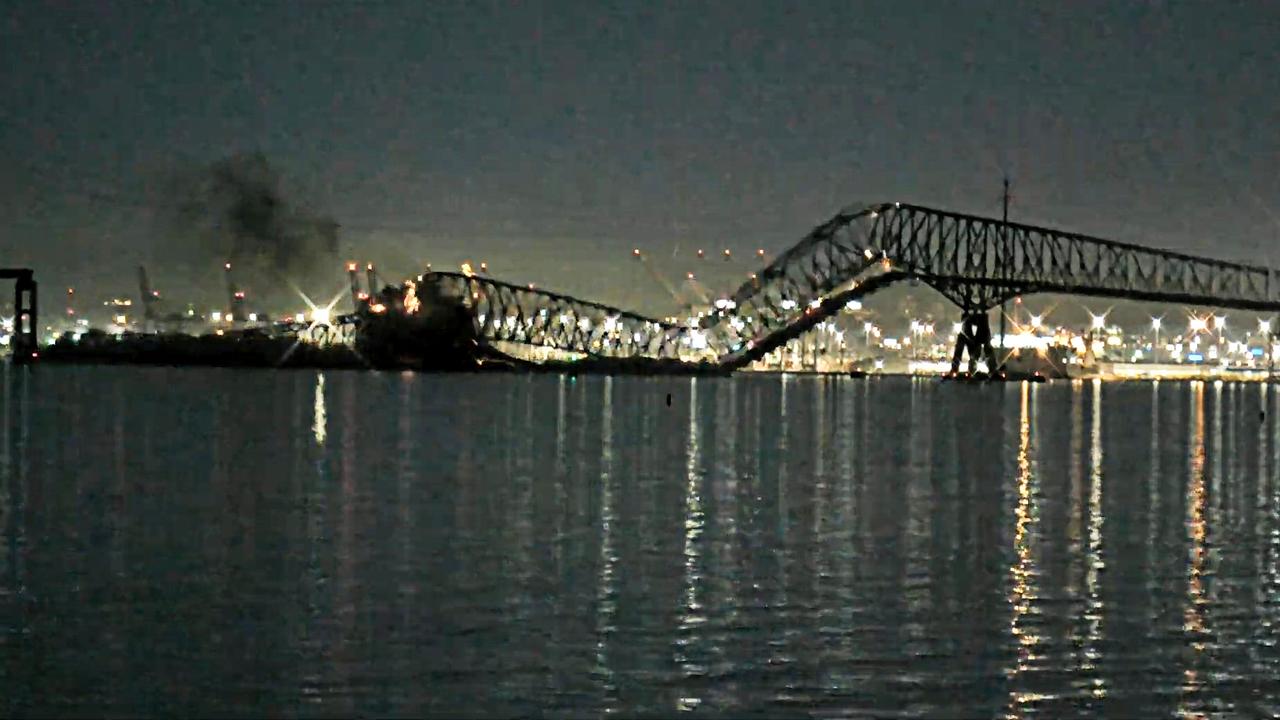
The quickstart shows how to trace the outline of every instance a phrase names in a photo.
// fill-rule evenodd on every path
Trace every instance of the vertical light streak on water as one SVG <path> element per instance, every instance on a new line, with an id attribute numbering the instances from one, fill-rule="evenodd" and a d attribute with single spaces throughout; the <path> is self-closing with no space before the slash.
<path id="1" fill-rule="evenodd" d="M 1040 534 L 1038 497 L 1039 491 L 1037 423 L 1035 396 L 1039 386 L 1023 381 L 1020 393 L 1020 414 L 1016 490 L 1018 500 L 1015 508 L 1014 547 L 1016 559 L 1009 572 L 1009 602 L 1012 609 L 1010 631 L 1015 647 L 1015 662 L 1006 672 L 1011 684 L 1009 703 L 1006 716 L 1012 718 L 1024 718 L 1033 702 L 1043 699 L 1044 695 L 1019 688 L 1018 678 L 1035 667 L 1043 658 L 1037 649 L 1043 640 L 1028 621 L 1038 594 L 1037 548 Z"/>
<path id="2" fill-rule="evenodd" d="M 786 541 L 791 534 L 787 532 L 791 509 L 787 505 L 787 469 L 791 464 L 791 459 L 787 456 L 788 430 L 791 426 L 790 416 L 787 415 L 787 394 L 788 378 L 786 373 L 782 373 L 782 393 L 781 412 L 776 431 L 778 435 L 778 476 L 777 480 L 778 502 L 777 512 L 778 516 L 778 541 L 782 549 L 778 558 L 778 607 L 787 607 L 787 563 L 790 558 Z"/>
<path id="3" fill-rule="evenodd" d="M 399 566 L 396 576 L 399 580 L 398 597 L 401 628 L 411 627 L 413 610 L 417 604 L 418 589 L 417 574 L 411 571 L 415 556 L 413 549 L 412 489 L 417 478 L 414 453 L 413 414 L 413 390 L 415 373 L 406 372 L 401 374 L 399 387 L 400 407 L 397 426 L 397 492 L 398 530 L 401 536 Z"/>
<path id="4" fill-rule="evenodd" d="M 701 491 L 701 426 L 698 415 L 698 377 L 690 379 L 690 392 L 686 451 L 684 521 L 682 603 L 680 611 L 677 645 L 674 659 L 685 680 L 704 677 L 708 669 L 692 655 L 702 650 L 702 630 L 706 622 L 702 598 L 703 590 L 702 543 L 705 521 Z M 676 709 L 682 711 L 695 710 L 701 703 L 703 698 L 689 686 L 678 699 Z"/>
<path id="5" fill-rule="evenodd" d="M 543 539 L 544 530 L 540 529 L 538 523 L 538 506 L 534 478 L 536 474 L 535 449 L 538 445 L 539 433 L 534 432 L 534 390 L 531 385 L 532 374 L 521 379 L 516 386 L 518 397 L 524 404 L 524 414 L 517 416 L 516 434 L 517 442 L 511 444 L 517 451 L 517 468 L 529 489 L 529 578 L 535 578 L 539 570 L 536 563 L 535 550 Z M 564 512 L 553 512 L 553 541 L 549 543 L 558 568 L 558 552 L 564 532 Z M 557 494 L 557 501 L 552 507 L 562 510 L 568 506 L 567 495 L 562 486 Z"/>
<path id="6" fill-rule="evenodd" d="M 829 388 L 828 379 L 824 376 L 817 376 L 814 381 L 817 388 L 813 405 L 813 416 L 812 429 L 814 444 L 813 456 L 814 460 L 814 511 L 810 530 L 814 538 L 821 538 L 826 518 L 825 514 L 827 509 L 826 497 L 829 484 L 826 471 L 827 445 L 829 426 L 826 415 L 827 392 Z M 820 579 L 815 573 L 814 579 L 815 583 Z"/>
<path id="7" fill-rule="evenodd" d="M 557 502 L 555 507 L 564 507 L 566 502 L 565 478 L 567 465 L 565 427 L 566 429 L 566 376 L 560 373 L 557 383 L 556 423 L 555 428 L 555 452 L 553 460 L 553 485 Z M 563 571 L 563 543 L 558 540 L 563 532 L 563 523 L 558 523 L 556 541 L 552 543 L 551 550 L 558 574 Z M 559 513 L 558 517 L 563 517 L 563 513 Z M 609 386 L 606 384 L 606 394 Z"/>
<path id="8" fill-rule="evenodd" d="M 1067 528 L 1067 556 L 1069 560 L 1066 584 L 1066 590 L 1069 596 L 1078 596 L 1083 579 L 1082 560 L 1083 541 L 1082 531 L 1084 508 L 1084 489 L 1083 464 L 1080 459 L 1083 452 L 1083 380 L 1072 380 L 1070 445 L 1069 443 L 1070 492 Z"/>
<path id="9" fill-rule="evenodd" d="M 836 411 L 837 418 L 836 453 L 838 460 L 837 491 L 838 495 L 840 537 L 832 543 L 837 589 L 832 615 L 841 630 L 839 647 L 831 649 L 833 656 L 839 658 L 854 658 L 855 635 L 852 631 L 857 610 L 854 605 L 854 567 L 850 559 L 852 542 L 856 539 L 854 486 L 857 408 L 856 404 L 862 381 L 843 377 L 839 382 L 840 391 Z M 827 676 L 837 691 L 847 692 L 852 684 L 847 669 L 832 665 Z"/>
<path id="10" fill-rule="evenodd" d="M 838 431 L 838 406 L 832 409 L 829 395 L 839 391 L 839 380 L 819 375 L 815 380 L 817 392 L 812 408 L 811 432 L 813 436 L 814 478 L 812 501 L 813 512 L 809 532 L 813 550 L 809 564 L 807 596 L 815 607 L 812 611 L 812 626 L 815 630 L 812 653 L 807 659 L 809 666 L 819 668 L 818 672 L 825 674 L 827 658 L 838 639 L 841 623 L 835 616 L 837 611 L 833 591 L 838 589 L 833 583 L 834 548 L 840 545 L 833 537 L 833 495 L 836 482 L 829 468 L 831 450 L 829 441 L 833 433 Z"/>
<path id="11" fill-rule="evenodd" d="M 1161 477 L 1161 431 L 1162 421 L 1160 409 L 1160 381 L 1151 381 L 1150 445 L 1148 459 L 1150 470 L 1148 476 L 1148 492 L 1146 512 L 1147 536 L 1144 546 L 1144 566 L 1154 574 L 1156 557 L 1155 556 L 1158 531 L 1158 512 Z M 1155 607 L 1157 583 L 1153 577 L 1147 587 L 1149 596 L 1148 607 Z"/>
<path id="12" fill-rule="evenodd" d="M 325 389 L 325 374 L 321 372 L 316 374 L 316 383 L 314 388 L 312 432 L 315 442 L 318 446 L 323 446 L 327 437 L 327 419 Z"/>
<path id="13" fill-rule="evenodd" d="M 327 499 L 329 464 L 324 447 L 317 444 L 314 463 L 314 477 L 309 481 L 303 481 L 303 519 L 307 555 L 305 565 L 306 580 L 303 592 L 303 602 L 307 608 L 303 628 L 303 669 L 299 689 L 302 703 L 318 705 L 326 701 L 319 690 L 323 683 L 322 670 L 327 666 L 322 655 L 326 642 L 320 630 L 320 622 L 327 616 L 322 600 L 328 579 L 321 558 L 327 555 L 325 524 L 329 504 Z M 322 400 L 326 395 L 322 392 L 319 396 Z"/>
<path id="14" fill-rule="evenodd" d="M 1269 382 L 1262 382 L 1257 384 L 1259 389 L 1259 407 L 1264 414 L 1259 419 L 1257 434 L 1257 465 L 1255 495 L 1249 501 L 1253 503 L 1252 524 L 1253 563 L 1252 572 L 1257 576 L 1257 582 L 1253 584 L 1253 605 L 1249 610 L 1259 625 L 1264 627 L 1268 624 L 1265 611 L 1270 593 L 1267 562 L 1268 556 L 1267 537 L 1271 529 L 1271 519 L 1268 512 L 1270 467 L 1268 455 L 1268 421 L 1265 414 L 1268 409 Z M 1255 677 L 1266 677 L 1269 671 L 1262 657 L 1264 647 L 1263 643 L 1246 638 L 1250 674 Z"/>
<path id="15" fill-rule="evenodd" d="M 1087 564 L 1085 577 L 1087 634 L 1082 668 L 1093 671 L 1100 656 L 1099 646 L 1104 640 L 1104 620 L 1105 608 L 1100 592 L 1100 576 L 1105 568 L 1105 557 L 1103 544 L 1104 514 L 1102 503 L 1103 493 L 1102 404 L 1102 381 L 1096 378 L 1092 382 L 1092 397 L 1090 443 L 1090 478 Z M 1092 693 L 1095 698 L 1105 698 L 1107 688 L 1103 676 L 1095 676 L 1091 679 Z"/>
<path id="16" fill-rule="evenodd" d="M 1210 421 L 1211 433 L 1209 442 L 1206 449 L 1207 479 L 1206 546 L 1212 549 L 1214 541 L 1219 539 L 1211 535 L 1220 534 L 1231 525 L 1224 520 L 1223 514 L 1230 511 L 1224 507 L 1227 494 L 1224 485 L 1224 455 L 1234 454 L 1234 445 L 1229 443 L 1224 446 L 1223 412 L 1224 408 L 1224 383 L 1220 379 L 1213 383 L 1213 403 Z M 1210 583 L 1205 586 L 1206 598 L 1211 605 L 1218 590 L 1218 584 Z M 1207 574 L 1211 577 L 1214 573 L 1215 555 L 1211 552 L 1205 557 Z M 1210 620 L 1207 614 L 1204 619 Z"/>
<path id="17" fill-rule="evenodd" d="M 1259 510 L 1264 514 L 1267 540 L 1260 553 L 1262 566 L 1259 585 L 1258 614 L 1260 629 L 1265 633 L 1255 641 L 1259 655 L 1266 655 L 1268 659 L 1257 677 L 1274 677 L 1280 673 L 1280 661 L 1275 660 L 1276 632 L 1280 625 L 1280 604 L 1274 600 L 1280 595 L 1280 478 L 1280 436 L 1280 392 L 1270 393 L 1271 399 L 1268 409 L 1268 433 L 1271 449 L 1269 471 L 1264 477 L 1268 496 Z M 1280 689 L 1273 685 L 1264 691 L 1264 702 L 1274 711 L 1280 708 Z"/>
<path id="18" fill-rule="evenodd" d="M 1214 628 L 1217 605 L 1224 583 L 1210 580 L 1221 575 L 1216 545 L 1232 539 L 1227 535 L 1238 517 L 1227 504 L 1232 496 L 1239 497 L 1241 480 L 1236 472 L 1224 469 L 1226 455 L 1236 455 L 1234 441 L 1235 433 L 1231 431 L 1231 420 L 1227 419 L 1226 438 L 1224 445 L 1224 408 L 1229 403 L 1234 414 L 1239 413 L 1235 400 L 1234 385 L 1224 393 L 1224 381 L 1218 380 L 1213 383 L 1213 404 L 1210 418 L 1211 436 L 1206 448 L 1207 482 L 1205 524 L 1205 549 L 1202 577 L 1206 578 L 1201 616 L 1205 627 L 1206 651 L 1200 655 L 1209 664 L 1216 659 L 1218 648 L 1230 642 L 1227 636 L 1228 626 Z M 1204 667 L 1204 674 L 1212 678 L 1214 667 Z M 1231 487 L 1224 483 L 1225 478 L 1231 480 Z M 1208 648 L 1211 641 L 1214 649 Z"/>
<path id="19" fill-rule="evenodd" d="M 932 489 L 931 475 L 933 468 L 932 456 L 934 441 L 931 419 L 933 411 L 933 380 L 921 377 L 911 379 L 910 432 L 908 446 L 911 450 L 911 465 L 907 478 L 908 486 L 904 498 L 906 503 L 907 525 L 905 536 L 905 586 L 907 590 L 907 613 L 912 620 L 925 618 L 932 602 L 929 573 L 931 560 L 930 526 L 932 507 L 929 501 Z M 913 645 L 927 640 L 924 622 L 911 622 L 905 623 L 904 630 L 910 637 Z"/>
<path id="20" fill-rule="evenodd" d="M 777 525 L 779 540 L 776 587 L 777 599 L 774 604 L 777 613 L 789 616 L 788 597 L 790 550 L 789 516 L 790 512 L 787 495 L 787 480 L 789 460 L 789 436 L 790 424 L 788 412 L 788 392 L 789 380 L 788 375 L 784 373 L 781 380 L 781 411 L 777 429 L 778 462 L 776 483 L 777 493 Z M 770 662 L 781 665 L 790 661 L 785 652 L 786 637 L 778 637 L 770 640 L 771 650 Z M 786 629 L 786 623 L 779 623 Z"/>
<path id="21" fill-rule="evenodd" d="M 1190 560 L 1187 571 L 1183 630 L 1192 653 L 1184 669 L 1179 706 L 1179 715 L 1190 718 L 1203 716 L 1203 703 L 1199 696 L 1204 682 L 1199 675 L 1200 655 L 1206 650 L 1204 612 L 1205 595 L 1203 578 L 1206 560 L 1206 530 L 1205 514 L 1206 496 L 1204 472 L 1205 460 L 1204 384 L 1200 381 L 1192 381 L 1190 389 L 1192 396 L 1191 440 L 1188 461 L 1188 477 L 1185 522 L 1190 541 Z"/>
<path id="22" fill-rule="evenodd" d="M 609 639 L 616 631 L 617 596 L 616 567 L 618 560 L 614 546 L 613 532 L 616 519 L 614 507 L 613 466 L 614 461 L 612 424 L 613 420 L 612 394 L 613 388 L 613 376 L 605 376 L 601 414 L 600 515 L 601 531 L 598 585 L 596 596 L 596 621 L 595 676 L 599 679 L 603 696 L 603 711 L 615 712 L 617 704 L 617 685 L 611 665 L 609 653 Z"/>
<path id="23" fill-rule="evenodd" d="M 718 538 L 717 565 L 720 573 L 715 577 L 726 595 L 718 603 L 727 626 L 736 626 L 740 618 L 740 602 L 736 590 L 738 584 L 731 579 L 736 572 L 739 559 L 737 551 L 742 542 L 737 519 L 739 500 L 739 489 L 738 436 L 740 429 L 738 418 L 738 382 L 730 382 L 723 412 L 717 416 L 718 437 L 721 445 L 718 454 L 720 462 L 715 466 L 721 488 L 714 517 L 716 532 Z M 718 662 L 722 660 L 726 650 L 722 642 L 713 647 Z"/>
<path id="24" fill-rule="evenodd" d="M 511 610 L 511 644 L 523 645 L 528 637 L 542 637 L 543 628 L 533 626 L 532 618 L 537 616 L 539 592 L 535 585 L 538 581 L 534 557 L 534 547 L 537 540 L 535 525 L 537 510 L 534 500 L 534 484 L 527 468 L 529 459 L 525 449 L 526 437 L 530 434 L 520 401 L 528 394 L 519 380 L 504 384 L 507 390 L 498 411 L 506 424 L 495 427 L 494 443 L 506 443 L 506 450 L 502 453 L 505 463 L 504 472 L 512 486 L 511 502 L 507 507 L 510 545 L 508 579 L 505 602 Z M 517 673 L 502 678 L 503 692 L 514 694 L 519 692 Z M 583 383 L 578 392 L 584 395 L 590 391 Z"/>

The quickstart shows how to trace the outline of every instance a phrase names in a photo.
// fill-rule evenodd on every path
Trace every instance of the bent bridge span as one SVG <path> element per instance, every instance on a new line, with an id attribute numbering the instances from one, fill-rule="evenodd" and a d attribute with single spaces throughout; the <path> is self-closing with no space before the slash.
<path id="1" fill-rule="evenodd" d="M 433 272 L 429 275 L 468 308 L 481 341 L 523 344 L 594 357 L 692 358 L 731 369 L 746 366 L 841 310 L 848 302 L 905 279 L 931 285 L 959 308 L 963 321 L 954 366 L 963 352 L 992 359 L 987 311 L 1014 297 L 1039 292 L 1190 304 L 1260 311 L 1280 310 L 1280 291 L 1267 267 L 1206 258 L 1058 230 L 899 203 L 886 203 L 842 211 L 816 228 L 745 283 L 719 300 L 716 309 L 696 327 L 685 327 L 597 303 L 472 275 Z"/>

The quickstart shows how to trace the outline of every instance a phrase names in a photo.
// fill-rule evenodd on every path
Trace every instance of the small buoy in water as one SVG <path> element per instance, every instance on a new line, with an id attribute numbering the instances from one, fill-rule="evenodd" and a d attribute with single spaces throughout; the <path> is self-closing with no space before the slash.
<path id="1" fill-rule="evenodd" d="M 666 404 L 669 408 L 670 407 L 672 403 L 672 397 L 670 393 L 669 392 L 666 396 Z"/>

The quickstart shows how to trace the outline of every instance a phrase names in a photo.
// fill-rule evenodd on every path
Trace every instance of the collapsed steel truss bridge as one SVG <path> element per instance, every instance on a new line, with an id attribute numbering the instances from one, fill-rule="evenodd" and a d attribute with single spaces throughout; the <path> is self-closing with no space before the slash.
<path id="1" fill-rule="evenodd" d="M 967 351 L 971 359 L 991 347 L 986 312 L 1012 298 L 1039 292 L 1201 305 L 1259 311 L 1280 310 L 1280 293 L 1270 268 L 1200 257 L 1057 230 L 898 203 L 888 203 L 842 211 L 818 227 L 735 290 L 722 297 L 698 327 L 682 326 L 597 303 L 472 275 L 433 272 L 428 276 L 469 309 L 481 341 L 541 347 L 591 357 L 699 360 L 732 369 L 751 363 L 843 309 L 846 303 L 898 281 L 920 282 L 934 288 L 957 306 L 964 321 L 956 352 Z"/>

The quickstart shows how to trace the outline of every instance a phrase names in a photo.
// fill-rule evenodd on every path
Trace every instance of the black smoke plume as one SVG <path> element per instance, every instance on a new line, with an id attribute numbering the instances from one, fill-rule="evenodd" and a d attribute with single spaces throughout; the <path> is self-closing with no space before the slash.
<path id="1" fill-rule="evenodd" d="M 312 212 L 285 199 L 280 176 L 261 153 L 234 155 L 216 162 L 176 188 L 181 196 L 177 204 L 179 232 L 194 241 L 198 261 L 209 264 L 231 262 L 244 279 L 256 279 L 259 284 L 287 281 L 303 287 L 321 279 L 327 285 L 336 279 L 339 227 L 335 219 Z M 259 297 L 273 293 L 258 291 Z"/>

